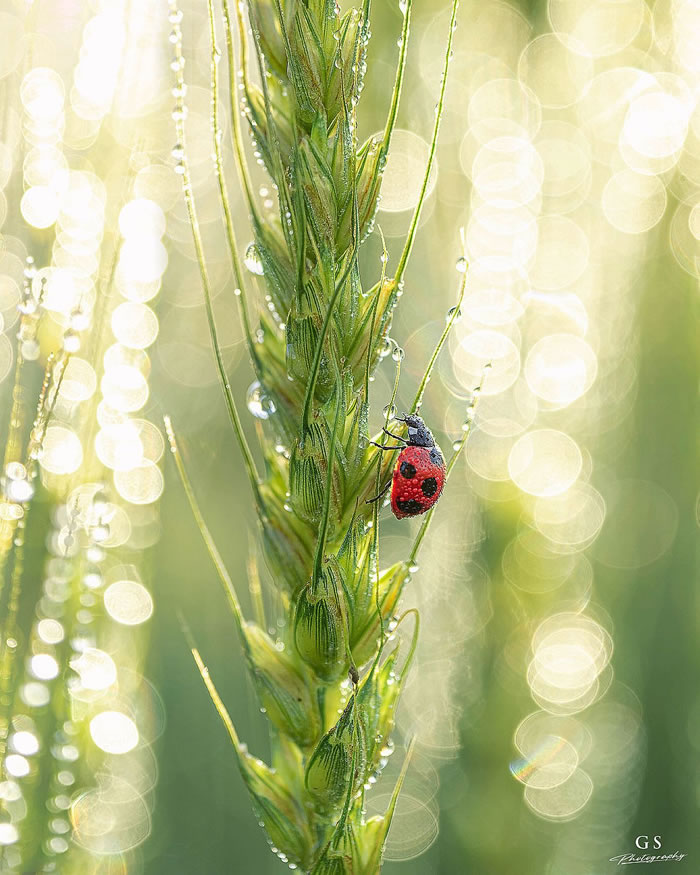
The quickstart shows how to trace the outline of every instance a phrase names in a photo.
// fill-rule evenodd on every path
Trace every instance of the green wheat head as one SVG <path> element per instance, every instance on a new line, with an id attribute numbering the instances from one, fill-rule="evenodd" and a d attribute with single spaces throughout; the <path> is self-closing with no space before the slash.
<path id="1" fill-rule="evenodd" d="M 457 8 L 454 1 L 433 138 L 422 191 L 397 268 L 389 276 L 385 252 L 382 274 L 370 289 L 362 288 L 359 264 L 362 243 L 372 231 L 381 182 L 397 114 L 408 45 L 412 2 L 401 3 L 404 18 L 390 108 L 383 135 L 358 144 L 356 118 L 370 33 L 370 3 L 341 15 L 333 0 L 222 0 L 234 153 L 254 235 L 245 259 L 265 285 L 265 302 L 254 300 L 245 278 L 224 179 L 219 104 L 219 53 L 214 0 L 208 0 L 211 42 L 212 131 L 216 170 L 241 317 L 251 362 L 275 430 L 259 429 L 264 469 L 259 472 L 244 434 L 218 345 L 203 243 L 200 235 L 184 137 L 185 93 L 179 10 L 171 3 L 178 103 L 176 107 L 178 172 L 182 175 L 214 347 L 229 415 L 242 451 L 257 512 L 262 550 L 286 620 L 279 642 L 269 637 L 261 607 L 254 622 L 244 617 L 237 596 L 199 510 L 168 421 L 172 451 L 192 507 L 227 594 L 248 668 L 271 728 L 271 767 L 247 753 L 196 649 L 195 659 L 229 734 L 256 813 L 279 857 L 294 868 L 313 873 L 377 873 L 400 786 L 383 818 L 363 819 L 364 789 L 381 768 L 394 723 L 394 713 L 415 645 L 419 622 L 413 611 L 413 645 L 399 666 L 398 646 L 387 630 L 408 616 L 397 617 L 397 607 L 433 513 L 427 514 L 409 556 L 388 568 L 380 568 L 378 504 L 367 504 L 388 475 L 394 459 L 370 447 L 368 428 L 370 378 L 387 349 L 392 314 L 400 295 L 435 152 Z M 274 184 L 280 210 L 262 215 L 252 186 L 243 144 L 247 125 L 257 155 Z M 418 411 L 431 369 L 458 312 L 459 301 L 431 358 L 412 409 Z M 473 405 L 447 469 L 453 466 L 473 419 Z M 251 592 L 259 587 L 252 569 Z"/>

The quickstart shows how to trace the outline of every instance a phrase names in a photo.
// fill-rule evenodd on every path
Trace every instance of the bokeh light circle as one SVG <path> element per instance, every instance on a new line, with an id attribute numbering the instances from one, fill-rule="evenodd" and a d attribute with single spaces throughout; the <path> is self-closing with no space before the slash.
<path id="1" fill-rule="evenodd" d="M 646 9 L 643 0 L 567 0 L 548 0 L 547 6 L 549 19 L 553 30 L 560 39 L 574 52 L 597 58 L 609 56 L 621 51 L 633 41 L 643 25 Z"/>
<path id="2" fill-rule="evenodd" d="M 152 615 L 154 606 L 152 597 L 144 585 L 137 581 L 131 580 L 119 580 L 109 585 L 104 593 L 104 602 L 106 611 L 116 622 L 129 626 L 139 625 L 147 621 Z"/>
<path id="3" fill-rule="evenodd" d="M 577 102 L 588 87 L 593 70 L 592 61 L 585 55 L 575 54 L 553 33 L 546 33 L 536 38 L 524 49 L 519 62 L 518 71 L 521 80 L 529 86 L 545 108 L 564 108 Z"/>
<path id="4" fill-rule="evenodd" d="M 581 452 L 575 441 L 566 433 L 552 429 L 540 429 L 527 432 L 516 441 L 509 454 L 508 467 L 511 479 L 521 490 L 532 495 L 544 497 L 558 495 L 570 488 L 579 476 L 583 461 Z"/>
<path id="5" fill-rule="evenodd" d="M 525 801 L 534 813 L 547 820 L 562 821 L 570 820 L 580 812 L 590 799 L 593 792 L 593 782 L 588 774 L 579 767 L 565 782 L 554 788 L 548 789 L 543 789 L 527 786 L 524 795 Z"/>
<path id="6" fill-rule="evenodd" d="M 62 425 L 49 425 L 43 438 L 40 459 L 40 464 L 45 471 L 55 474 L 62 475 L 74 473 L 81 466 L 83 459 L 82 445 L 79 436 L 71 429 Z"/>
<path id="7" fill-rule="evenodd" d="M 91 719 L 89 726 L 91 736 L 95 744 L 106 753 L 118 755 L 127 753 L 137 746 L 139 739 L 138 728 L 131 718 L 119 711 L 103 711 Z"/>
<path id="8" fill-rule="evenodd" d="M 112 330 L 117 341 L 127 348 L 140 349 L 146 349 L 155 341 L 158 331 L 158 320 L 153 310 L 145 303 L 126 301 L 116 307 L 112 315 L 111 322 Z"/>
<path id="9" fill-rule="evenodd" d="M 154 463 L 146 459 L 139 464 L 126 470 L 116 470 L 114 476 L 114 484 L 120 496 L 130 503 L 140 505 L 153 503 L 161 496 L 164 486 L 164 479 L 159 467 Z"/>
<path id="10" fill-rule="evenodd" d="M 399 129 L 392 134 L 392 146 L 388 156 L 382 179 L 381 196 L 379 207 L 382 212 L 402 212 L 414 208 L 418 200 L 429 155 L 429 144 L 417 134 L 407 130 Z M 426 195 L 427 196 L 432 192 L 437 181 L 437 165 L 433 165 Z"/>
<path id="11" fill-rule="evenodd" d="M 532 346 L 525 363 L 524 372 L 528 385 L 534 394 L 545 401 L 558 406 L 566 406 L 574 402 L 588 391 L 596 378 L 597 370 L 597 357 L 586 341 L 576 335 L 566 334 L 552 334 L 544 337 Z"/>

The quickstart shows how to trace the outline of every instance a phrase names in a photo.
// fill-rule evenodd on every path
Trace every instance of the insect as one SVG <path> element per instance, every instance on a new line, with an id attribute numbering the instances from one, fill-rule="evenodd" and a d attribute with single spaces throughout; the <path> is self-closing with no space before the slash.
<path id="1" fill-rule="evenodd" d="M 383 428 L 384 434 L 400 442 L 399 446 L 391 446 L 370 442 L 382 450 L 400 450 L 393 472 L 392 478 L 371 502 L 379 500 L 391 486 L 391 505 L 393 513 L 398 519 L 420 515 L 429 510 L 437 501 L 443 489 L 446 469 L 444 458 L 431 433 L 420 416 L 410 414 L 396 419 L 407 424 L 408 438 L 402 438 Z"/>

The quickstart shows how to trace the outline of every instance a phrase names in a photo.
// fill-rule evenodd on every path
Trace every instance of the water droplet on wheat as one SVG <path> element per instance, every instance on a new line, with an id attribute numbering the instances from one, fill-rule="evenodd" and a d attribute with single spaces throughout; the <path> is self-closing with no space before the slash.
<path id="1" fill-rule="evenodd" d="M 388 757 L 392 755 L 394 751 L 394 745 L 393 741 L 389 739 L 386 743 L 386 745 L 382 748 L 380 752 L 380 756 L 384 757 Z"/>
<path id="2" fill-rule="evenodd" d="M 264 272 L 262 260 L 258 247 L 255 243 L 250 243 L 246 250 L 244 258 L 244 263 L 247 269 L 252 273 L 256 275 L 263 275 Z"/>
<path id="3" fill-rule="evenodd" d="M 384 359 L 391 351 L 394 344 L 393 340 L 389 337 L 385 337 L 382 342 L 380 347 L 378 351 L 378 355 L 379 359 Z"/>
<path id="4" fill-rule="evenodd" d="M 259 381 L 255 380 L 250 386 L 247 393 L 247 406 L 252 415 L 260 419 L 267 420 L 276 410 L 276 406 L 273 400 L 264 390 Z"/>

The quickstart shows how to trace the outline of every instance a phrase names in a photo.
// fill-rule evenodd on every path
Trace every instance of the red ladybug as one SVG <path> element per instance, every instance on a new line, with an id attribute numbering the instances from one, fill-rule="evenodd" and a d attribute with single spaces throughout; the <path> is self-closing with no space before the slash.
<path id="1" fill-rule="evenodd" d="M 376 501 L 384 495 L 391 485 L 391 506 L 394 514 L 398 519 L 420 515 L 429 510 L 437 501 L 441 494 L 444 485 L 446 468 L 444 459 L 431 433 L 420 416 L 414 415 L 407 415 L 397 420 L 407 423 L 408 439 L 395 435 L 383 428 L 385 434 L 401 442 L 401 446 L 388 446 L 371 442 L 382 450 L 401 450 L 394 467 L 392 479 L 372 501 Z"/>

